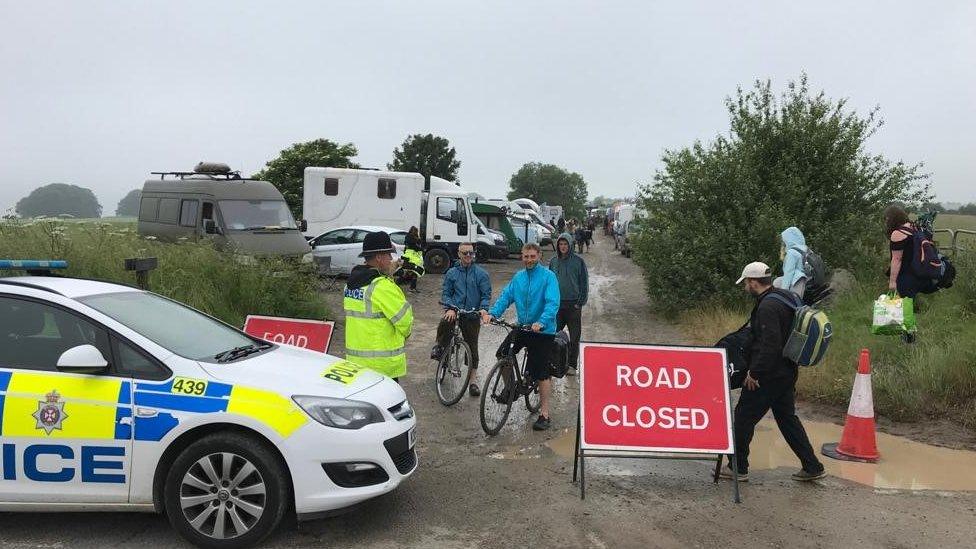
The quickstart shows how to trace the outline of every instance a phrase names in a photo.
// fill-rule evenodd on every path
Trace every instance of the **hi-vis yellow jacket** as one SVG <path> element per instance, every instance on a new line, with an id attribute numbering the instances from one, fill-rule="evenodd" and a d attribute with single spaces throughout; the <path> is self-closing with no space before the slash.
<path id="1" fill-rule="evenodd" d="M 358 265 L 351 273 L 344 291 L 344 308 L 346 317 L 345 332 L 346 360 L 370 368 L 389 377 L 396 378 L 405 375 L 407 365 L 405 343 L 411 332 L 413 319 L 412 309 L 399 286 L 389 277 L 370 267 Z"/>

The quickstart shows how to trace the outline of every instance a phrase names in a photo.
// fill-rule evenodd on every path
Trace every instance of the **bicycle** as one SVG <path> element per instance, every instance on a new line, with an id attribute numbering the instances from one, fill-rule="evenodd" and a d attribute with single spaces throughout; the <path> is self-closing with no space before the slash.
<path id="1" fill-rule="evenodd" d="M 507 328 L 511 334 L 506 339 L 504 352 L 486 377 L 480 403 L 480 417 L 482 428 L 488 436 L 495 436 L 507 421 L 514 401 L 522 396 L 529 413 L 537 413 L 542 405 L 538 382 L 527 375 L 526 369 L 527 359 L 527 351 L 523 353 L 520 365 L 515 348 L 518 333 L 532 331 L 527 327 L 492 318 L 489 323 Z M 499 410 L 489 409 L 495 407 Z"/>
<path id="2" fill-rule="evenodd" d="M 470 382 L 473 359 L 472 351 L 463 336 L 460 326 L 461 320 L 464 315 L 480 314 L 478 310 L 465 310 L 443 303 L 439 303 L 443 306 L 455 311 L 457 315 L 454 324 L 451 338 L 443 350 L 439 360 L 435 378 L 435 387 L 439 401 L 446 406 L 451 406 L 457 403 L 462 397 L 467 389 Z M 454 387 L 455 382 L 464 379 L 460 384 Z"/>

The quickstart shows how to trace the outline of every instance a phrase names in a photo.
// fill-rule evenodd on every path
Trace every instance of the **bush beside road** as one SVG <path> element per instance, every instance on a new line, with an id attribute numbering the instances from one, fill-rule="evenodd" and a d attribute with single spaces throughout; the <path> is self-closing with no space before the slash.
<path id="1" fill-rule="evenodd" d="M 235 326 L 241 327 L 247 314 L 254 314 L 321 319 L 326 318 L 327 308 L 318 290 L 319 282 L 310 265 L 301 265 L 294 261 L 275 258 L 250 261 L 216 250 L 208 241 L 168 243 L 138 236 L 132 223 L 76 222 L 68 223 L 50 220 L 9 221 L 0 222 L 0 257 L 18 259 L 63 259 L 69 261 L 65 276 L 85 277 L 129 284 L 135 283 L 135 273 L 123 271 L 125 258 L 158 257 L 159 267 L 150 274 L 151 291 L 182 302 Z M 3 276 L 24 274 L 17 271 L 6 271 Z"/>

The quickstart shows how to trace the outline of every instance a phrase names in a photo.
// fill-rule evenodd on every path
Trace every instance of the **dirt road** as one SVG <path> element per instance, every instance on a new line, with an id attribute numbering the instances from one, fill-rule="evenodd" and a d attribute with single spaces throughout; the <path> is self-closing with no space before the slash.
<path id="1" fill-rule="evenodd" d="M 452 409 L 439 405 L 430 382 L 433 364 L 427 358 L 437 320 L 440 276 L 429 276 L 421 281 L 422 294 L 411 296 L 417 320 L 409 345 L 409 373 L 403 384 L 418 414 L 420 469 L 395 492 L 372 501 L 343 516 L 283 529 L 266 544 L 271 547 L 463 548 L 474 547 L 785 547 L 972 547 L 976 534 L 976 492 L 965 492 L 876 489 L 833 476 L 814 484 L 796 484 L 788 476 L 797 468 L 793 460 L 785 467 L 754 471 L 750 483 L 743 485 L 743 504 L 732 504 L 729 484 L 711 484 L 709 463 L 660 461 L 594 460 L 588 464 L 587 500 L 580 502 L 577 487 L 571 483 L 573 430 L 578 386 L 574 377 L 556 383 L 552 432 L 532 432 L 523 407 L 496 438 L 487 438 L 480 429 L 476 399 L 466 398 Z M 680 334 L 666 323 L 648 315 L 640 273 L 630 261 L 619 256 L 608 241 L 601 239 L 585 257 L 590 266 L 592 290 L 584 316 L 584 339 L 627 342 L 681 342 Z M 163 517 L 139 515 L 104 515 L 0 514 L 0 545 L 14 547 L 180 546 Z M 493 353 L 504 332 L 488 326 L 482 332 L 483 372 L 491 364 Z M 488 265 L 496 295 L 519 265 L 508 261 Z M 328 293 L 334 311 L 341 311 L 338 290 Z M 342 345 L 341 330 L 332 350 L 339 355 Z M 975 475 L 976 458 L 963 474 Z M 939 468 L 939 463 L 918 463 L 919 468 Z M 757 438 L 755 446 L 779 437 Z"/>

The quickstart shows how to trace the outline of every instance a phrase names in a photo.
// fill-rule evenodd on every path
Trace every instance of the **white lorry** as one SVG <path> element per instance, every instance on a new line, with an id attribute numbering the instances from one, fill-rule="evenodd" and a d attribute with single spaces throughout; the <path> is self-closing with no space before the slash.
<path id="1" fill-rule="evenodd" d="M 303 216 L 307 224 L 309 235 L 317 235 L 334 228 L 352 225 L 368 225 L 409 228 L 416 225 L 425 244 L 424 256 L 426 270 L 440 274 L 450 267 L 458 246 L 462 241 L 475 243 L 477 252 L 486 258 L 491 255 L 490 248 L 496 244 L 490 235 L 479 234 L 477 221 L 471 210 L 468 191 L 447 180 L 432 176 L 428 185 L 423 174 L 415 173 L 343 168 L 307 167 L 304 172 Z"/>

